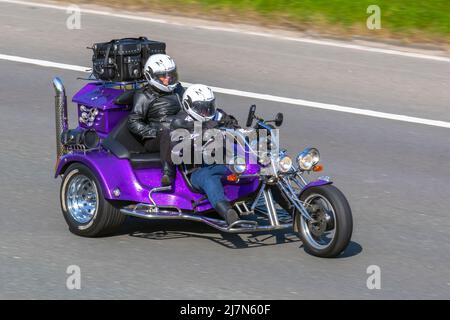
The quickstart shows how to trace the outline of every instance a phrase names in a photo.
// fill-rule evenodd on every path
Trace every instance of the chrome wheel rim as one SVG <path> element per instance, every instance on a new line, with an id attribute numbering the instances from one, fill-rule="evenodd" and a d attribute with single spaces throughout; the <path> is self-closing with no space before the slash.
<path id="1" fill-rule="evenodd" d="M 73 177 L 68 186 L 66 196 L 67 208 L 72 218 L 77 222 L 81 224 L 88 224 L 93 218 L 97 210 L 98 202 L 98 195 L 95 183 L 89 178 L 81 174 L 79 174 Z"/>
<path id="2" fill-rule="evenodd" d="M 305 237 L 307 242 L 316 249 L 322 250 L 328 248 L 334 240 L 336 233 L 336 214 L 330 202 L 324 196 L 317 194 L 313 194 L 305 199 L 304 206 L 315 220 L 313 221 L 307 221 L 302 215 L 300 221 L 302 232 Z M 314 206 L 317 211 L 312 212 L 310 211 Z"/>

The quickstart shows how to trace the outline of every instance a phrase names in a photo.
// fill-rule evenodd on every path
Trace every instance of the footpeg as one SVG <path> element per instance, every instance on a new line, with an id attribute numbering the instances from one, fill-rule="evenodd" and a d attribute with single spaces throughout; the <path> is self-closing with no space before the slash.
<path id="1" fill-rule="evenodd" d="M 234 203 L 234 208 L 238 211 L 239 215 L 249 215 L 254 213 L 254 211 L 248 208 L 248 207 L 245 201 L 241 201 L 243 202 L 238 202 Z"/>

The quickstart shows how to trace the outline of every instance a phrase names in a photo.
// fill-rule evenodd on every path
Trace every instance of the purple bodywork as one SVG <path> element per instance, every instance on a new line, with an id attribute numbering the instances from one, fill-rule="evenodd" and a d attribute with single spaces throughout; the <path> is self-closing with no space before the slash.
<path id="1" fill-rule="evenodd" d="M 136 203 L 150 203 L 149 194 L 150 190 L 160 186 L 162 172 L 159 166 L 152 165 L 142 168 L 133 168 L 128 159 L 120 159 L 105 149 L 101 147 L 97 149 L 86 151 L 73 151 L 62 156 L 56 168 L 55 177 L 62 175 L 71 163 L 81 163 L 88 167 L 95 175 L 100 183 L 103 195 L 107 199 L 113 200 L 130 201 Z M 105 138 L 109 133 L 130 111 L 130 106 L 116 105 L 115 99 L 124 92 L 124 88 L 107 86 L 101 83 L 89 83 L 84 87 L 73 97 L 73 101 L 78 107 L 79 127 L 86 129 L 95 129 L 101 139 Z M 153 194 L 153 199 L 158 206 L 173 206 L 183 210 L 201 212 L 213 209 L 204 195 L 190 189 L 181 172 L 177 168 L 176 180 L 172 192 L 157 193 Z M 233 202 L 249 196 L 259 190 L 260 182 L 256 175 L 252 177 L 242 178 L 237 182 L 229 182 L 224 178 L 224 188 L 226 197 Z M 302 191 L 314 186 L 330 184 L 330 182 L 320 179 L 308 184 Z M 249 165 L 244 175 L 258 174 L 259 165 Z M 83 113 L 94 114 L 90 111 L 95 111 L 95 116 L 90 123 L 83 120 Z"/>
<path id="2" fill-rule="evenodd" d="M 79 126 L 86 129 L 95 129 L 101 138 L 105 137 L 130 111 L 130 107 L 128 106 L 118 105 L 114 103 L 115 99 L 121 95 L 125 90 L 118 88 L 107 87 L 101 83 L 89 83 L 78 92 L 74 96 L 72 101 L 78 105 L 78 117 L 81 118 L 82 114 L 82 107 L 89 109 L 95 108 L 99 111 L 92 126 L 89 126 L 81 121 L 79 121 Z"/>
<path id="3" fill-rule="evenodd" d="M 56 169 L 55 177 L 61 175 L 70 164 L 76 162 L 84 164 L 95 174 L 101 186 L 105 199 L 128 201 L 139 203 L 150 203 L 149 196 L 149 190 L 160 186 L 162 172 L 159 166 L 152 166 L 141 168 L 133 168 L 128 159 L 120 159 L 115 156 L 105 149 L 101 149 L 84 152 L 75 151 L 62 156 Z M 123 89 L 107 87 L 99 83 L 90 83 L 81 89 L 72 99 L 78 106 L 79 127 L 87 129 L 95 129 L 101 138 L 105 138 L 108 134 L 130 111 L 130 107 L 114 104 L 115 99 L 125 91 Z M 207 200 L 202 201 L 194 207 L 192 203 L 202 200 L 205 196 L 190 189 L 178 168 L 173 191 L 153 194 L 153 198 L 158 206 L 174 206 L 184 210 L 200 212 L 210 210 L 211 206 Z M 245 197 L 256 191 L 259 186 L 259 180 L 255 177 L 241 179 L 238 183 L 224 181 L 225 195 L 231 202 Z M 99 110 L 94 120 L 90 125 L 82 121 L 82 113 L 94 109 Z M 260 168 L 256 165 L 251 165 L 247 170 L 246 174 L 256 174 Z"/>

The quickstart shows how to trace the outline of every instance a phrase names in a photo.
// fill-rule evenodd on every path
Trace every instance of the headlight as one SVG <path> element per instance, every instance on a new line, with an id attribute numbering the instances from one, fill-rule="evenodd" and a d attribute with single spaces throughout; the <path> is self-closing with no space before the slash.
<path id="1" fill-rule="evenodd" d="M 285 156 L 281 158 L 278 164 L 279 170 L 284 173 L 288 172 L 292 167 L 292 160 L 290 157 L 286 156 Z"/>
<path id="2" fill-rule="evenodd" d="M 315 148 L 307 148 L 302 152 L 298 155 L 297 160 L 298 166 L 303 170 L 308 171 L 312 169 L 320 160 L 320 156 L 319 151 Z"/>
<path id="3" fill-rule="evenodd" d="M 247 165 L 244 158 L 236 157 L 230 164 L 230 168 L 232 172 L 239 175 L 245 172 L 247 168 Z"/>

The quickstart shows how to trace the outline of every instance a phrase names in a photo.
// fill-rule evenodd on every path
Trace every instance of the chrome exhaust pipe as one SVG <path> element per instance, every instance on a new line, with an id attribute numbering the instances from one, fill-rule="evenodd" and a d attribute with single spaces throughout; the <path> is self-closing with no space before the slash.
<path id="1" fill-rule="evenodd" d="M 64 154 L 63 145 L 61 141 L 61 137 L 62 133 L 68 129 L 67 104 L 67 99 L 65 89 L 63 83 L 61 79 L 56 76 L 53 80 L 53 84 L 55 91 L 55 113 L 56 135 L 56 140 L 57 162 L 58 165 L 60 158 Z"/>

